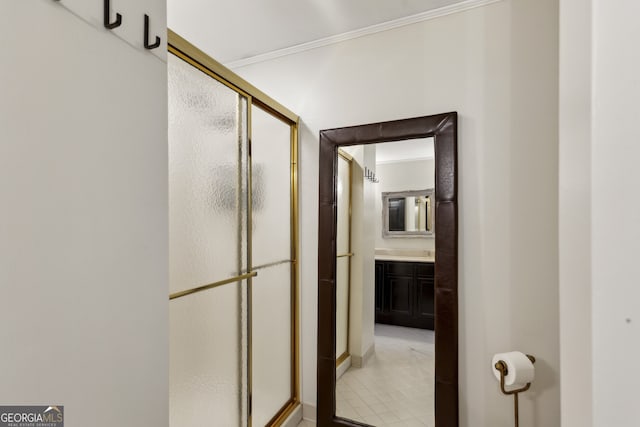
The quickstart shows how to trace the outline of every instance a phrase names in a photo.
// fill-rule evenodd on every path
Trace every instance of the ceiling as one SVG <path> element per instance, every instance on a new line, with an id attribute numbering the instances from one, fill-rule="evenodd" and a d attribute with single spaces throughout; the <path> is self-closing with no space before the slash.
<path id="1" fill-rule="evenodd" d="M 462 2 L 461 0 L 194 0 L 168 0 L 168 27 L 220 62 L 227 63 L 337 35 Z"/>
<path id="2" fill-rule="evenodd" d="M 376 163 L 389 163 L 412 160 L 417 160 L 430 159 L 434 158 L 434 141 L 433 137 L 428 137 L 430 138 L 406 140 L 394 142 L 376 143 Z"/>

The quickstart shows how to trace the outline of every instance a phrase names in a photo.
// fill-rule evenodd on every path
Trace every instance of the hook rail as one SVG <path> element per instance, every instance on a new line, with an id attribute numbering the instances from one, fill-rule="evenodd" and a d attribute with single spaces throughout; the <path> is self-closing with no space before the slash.
<path id="1" fill-rule="evenodd" d="M 122 23 L 122 16 L 120 13 L 116 13 L 116 19 L 114 22 L 110 22 L 110 0 L 104 0 L 104 19 L 103 23 L 105 28 L 109 29 L 113 29 L 120 26 Z"/>
<path id="2" fill-rule="evenodd" d="M 149 17 L 146 13 L 144 16 L 145 17 L 144 24 L 144 44 L 145 48 L 150 50 L 159 47 L 160 45 L 161 40 L 159 36 L 155 36 L 155 43 L 150 45 L 149 40 Z"/>

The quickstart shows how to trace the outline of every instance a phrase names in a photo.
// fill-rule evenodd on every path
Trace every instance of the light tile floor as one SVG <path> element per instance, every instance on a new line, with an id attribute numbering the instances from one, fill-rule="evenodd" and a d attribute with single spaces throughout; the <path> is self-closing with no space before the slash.
<path id="1" fill-rule="evenodd" d="M 336 388 L 336 400 L 337 415 L 356 420 L 380 427 L 402 426 L 407 427 L 434 427 L 433 395 L 434 391 L 434 331 L 375 324 L 375 353 L 363 368 L 350 368 L 338 381 Z M 299 425 L 308 427 L 314 424 L 304 421 Z"/>

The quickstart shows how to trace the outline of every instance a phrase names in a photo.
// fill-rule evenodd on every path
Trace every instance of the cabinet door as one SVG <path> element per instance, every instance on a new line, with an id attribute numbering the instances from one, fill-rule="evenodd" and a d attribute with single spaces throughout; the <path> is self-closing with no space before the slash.
<path id="1" fill-rule="evenodd" d="M 434 325 L 434 282 L 433 278 L 416 278 L 416 291 L 417 295 L 415 309 L 415 316 L 419 319 L 420 327 L 429 329 L 433 329 Z"/>
<path id="2" fill-rule="evenodd" d="M 387 278 L 386 282 L 389 290 L 389 311 L 393 314 L 410 316 L 412 311 L 413 283 L 413 277 L 407 276 L 400 276 L 394 277 L 392 276 Z"/>
<path id="3" fill-rule="evenodd" d="M 376 309 L 375 322 L 380 323 L 434 330 L 434 263 L 419 263 L 390 261 L 386 262 L 376 262 Z"/>
<path id="4" fill-rule="evenodd" d="M 384 263 L 382 262 L 376 261 L 375 266 L 375 308 L 376 314 L 383 310 L 384 293 L 383 295 L 384 275 Z"/>

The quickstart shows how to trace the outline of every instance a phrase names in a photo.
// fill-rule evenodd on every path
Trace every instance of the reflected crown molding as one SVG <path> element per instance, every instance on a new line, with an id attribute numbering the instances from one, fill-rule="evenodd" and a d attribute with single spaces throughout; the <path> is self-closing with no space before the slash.
<path id="1" fill-rule="evenodd" d="M 420 157 L 408 159 L 387 160 L 381 161 L 376 161 L 376 165 L 382 165 L 399 163 L 414 162 L 431 160 L 435 160 L 435 156 L 430 156 L 428 157 Z"/>

